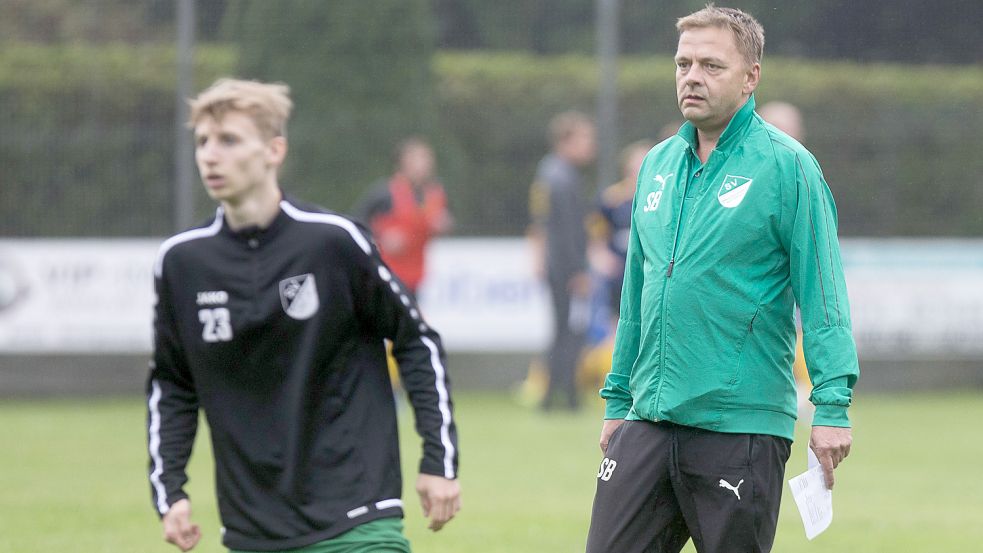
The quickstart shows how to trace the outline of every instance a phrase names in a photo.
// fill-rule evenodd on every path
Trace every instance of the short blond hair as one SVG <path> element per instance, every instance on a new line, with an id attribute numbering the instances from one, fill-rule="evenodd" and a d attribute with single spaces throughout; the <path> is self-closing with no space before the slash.
<path id="1" fill-rule="evenodd" d="M 732 8 L 718 8 L 712 3 L 708 3 L 705 8 L 679 19 L 676 24 L 677 31 L 681 34 L 685 31 L 694 29 L 711 27 L 726 28 L 730 29 L 734 34 L 737 46 L 749 68 L 761 62 L 765 40 L 763 27 L 754 17 L 740 10 Z"/>
<path id="2" fill-rule="evenodd" d="M 189 100 L 190 112 L 188 126 L 193 128 L 205 117 L 210 117 L 216 120 L 231 112 L 242 112 L 251 118 L 264 138 L 268 139 L 279 136 L 286 137 L 286 125 L 294 104 L 289 97 L 290 87 L 283 83 L 265 83 L 256 81 L 227 78 L 221 78 L 194 98 Z"/>
<path id="3" fill-rule="evenodd" d="M 583 113 L 578 111 L 566 111 L 553 116 L 550 121 L 548 128 L 550 141 L 553 146 L 557 146 L 565 142 L 578 131 L 584 127 L 593 127 L 593 121 L 590 117 Z"/>

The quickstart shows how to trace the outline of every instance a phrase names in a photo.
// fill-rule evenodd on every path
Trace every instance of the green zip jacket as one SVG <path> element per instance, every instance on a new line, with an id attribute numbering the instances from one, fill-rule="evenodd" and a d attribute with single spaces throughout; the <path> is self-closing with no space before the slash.
<path id="1" fill-rule="evenodd" d="M 806 362 L 813 385 L 814 425 L 849 427 L 847 412 L 859 369 L 837 236 L 835 204 L 816 160 L 802 145 L 763 121 L 755 112 L 753 95 L 732 119 L 704 165 L 696 154 L 696 129 L 689 123 L 650 152 L 641 167 L 633 208 L 626 272 L 612 367 L 600 395 L 607 400 L 605 418 L 670 422 L 719 432 L 768 434 L 792 439 L 797 403 L 792 367 L 795 341 L 794 304 L 800 305 Z"/>

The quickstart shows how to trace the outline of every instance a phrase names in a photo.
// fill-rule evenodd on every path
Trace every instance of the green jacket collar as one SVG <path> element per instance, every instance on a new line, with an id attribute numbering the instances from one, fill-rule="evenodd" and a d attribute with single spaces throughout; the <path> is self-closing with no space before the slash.
<path id="1" fill-rule="evenodd" d="M 739 143 L 738 137 L 742 136 L 749 123 L 753 118 L 755 110 L 755 99 L 753 93 L 743 106 L 735 113 L 722 134 L 717 144 L 716 150 L 727 151 L 731 149 Z M 697 130 L 690 121 L 686 121 L 680 129 L 678 135 L 684 139 L 690 146 L 695 153 L 697 146 Z"/>

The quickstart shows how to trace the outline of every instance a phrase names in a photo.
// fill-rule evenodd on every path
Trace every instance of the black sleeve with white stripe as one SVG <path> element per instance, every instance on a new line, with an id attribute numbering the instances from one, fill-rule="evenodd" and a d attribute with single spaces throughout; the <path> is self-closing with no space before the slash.
<path id="1" fill-rule="evenodd" d="M 190 457 L 197 429 L 198 413 L 198 400 L 193 380 L 176 337 L 176 327 L 164 281 L 159 277 L 154 281 L 157 296 L 154 324 L 154 352 L 147 384 L 148 412 L 147 422 L 148 426 L 149 474 L 153 504 L 160 516 L 166 514 L 175 502 L 188 496 L 182 488 L 187 481 L 185 468 Z"/>
<path id="2" fill-rule="evenodd" d="M 384 263 L 373 244 L 368 255 L 353 245 L 351 257 L 358 260 L 355 265 L 360 274 L 356 282 L 355 301 L 361 320 L 376 333 L 392 341 L 394 356 L 398 364 L 402 381 L 414 410 L 417 431 L 423 440 L 423 455 L 419 472 L 452 479 L 457 477 L 457 435 L 448 377 L 445 367 L 445 356 L 439 334 L 425 322 L 415 299 Z"/>

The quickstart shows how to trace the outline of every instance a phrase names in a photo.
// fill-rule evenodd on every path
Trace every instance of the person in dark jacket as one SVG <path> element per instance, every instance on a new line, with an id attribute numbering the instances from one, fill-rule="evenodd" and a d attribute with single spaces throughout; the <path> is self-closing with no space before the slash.
<path id="1" fill-rule="evenodd" d="M 402 534 L 401 474 L 395 409 L 386 364 L 386 341 L 391 342 L 423 441 L 423 457 L 416 486 L 431 529 L 438 530 L 461 508 L 457 473 L 457 434 L 440 336 L 426 322 L 404 284 L 386 266 L 364 228 L 347 217 L 298 202 L 282 193 L 277 174 L 287 152 L 286 125 L 292 106 L 287 85 L 221 79 L 190 102 L 198 168 L 208 195 L 220 204 L 212 221 L 176 235 L 163 242 L 154 268 L 156 297 L 154 352 L 147 384 L 149 471 L 153 503 L 162 519 L 165 539 L 187 552 L 201 538 L 184 485 L 200 409 L 210 427 L 224 545 L 235 551 L 408 552 L 410 546 Z"/>
<path id="2" fill-rule="evenodd" d="M 575 410 L 580 406 L 575 383 L 576 370 L 584 346 L 589 317 L 590 278 L 587 269 L 586 207 L 584 202 L 585 184 L 581 170 L 592 163 L 596 154 L 596 135 L 593 121 L 581 112 L 569 111 L 553 116 L 548 129 L 553 150 L 540 161 L 530 191 L 530 210 L 531 222 L 528 234 L 533 252 L 536 274 L 548 283 L 553 311 L 553 339 L 547 354 L 549 381 L 541 407 L 545 410 L 553 409 L 557 393 L 562 394 L 566 407 Z"/>

